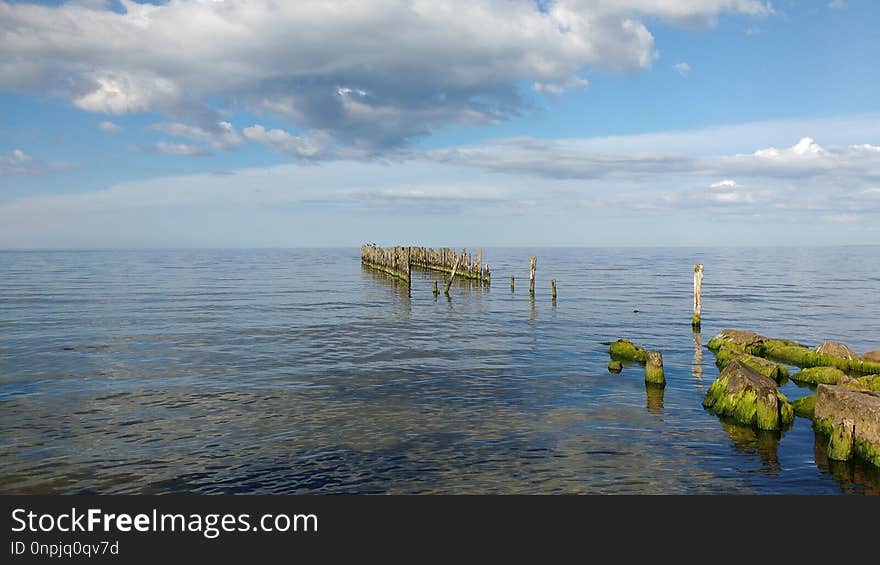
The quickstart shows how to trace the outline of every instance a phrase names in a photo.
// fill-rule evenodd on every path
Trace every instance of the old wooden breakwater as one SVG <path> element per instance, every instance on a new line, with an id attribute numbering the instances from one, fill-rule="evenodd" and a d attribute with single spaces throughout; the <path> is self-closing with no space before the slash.
<path id="1" fill-rule="evenodd" d="M 361 245 L 361 262 L 367 267 L 381 271 L 411 284 L 411 272 L 413 268 L 442 272 L 450 275 L 450 282 L 455 276 L 488 284 L 491 279 L 491 273 L 487 264 L 482 263 L 482 249 L 478 247 L 475 257 L 465 250 L 458 252 L 449 248 L 434 249 L 414 246 L 400 246 L 384 248 L 373 245 Z"/>

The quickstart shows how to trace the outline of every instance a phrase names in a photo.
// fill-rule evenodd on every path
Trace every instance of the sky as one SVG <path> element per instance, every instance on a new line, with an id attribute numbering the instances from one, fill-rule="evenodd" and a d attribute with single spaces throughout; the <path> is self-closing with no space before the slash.
<path id="1" fill-rule="evenodd" d="M 880 4 L 871 1 L 657 0 L 300 0 L 293 2 L 228 0 L 0 2 L 0 248 L 104 248 L 357 246 L 361 243 L 490 246 L 880 245 L 880 64 Z"/>

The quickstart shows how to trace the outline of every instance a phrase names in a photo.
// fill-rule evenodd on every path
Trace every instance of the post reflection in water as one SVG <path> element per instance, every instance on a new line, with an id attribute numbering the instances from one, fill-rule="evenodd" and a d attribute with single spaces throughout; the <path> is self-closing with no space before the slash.
<path id="1" fill-rule="evenodd" d="M 664 400 L 665 386 L 652 383 L 645 383 L 646 391 L 646 406 L 648 411 L 652 413 L 658 414 L 663 412 L 664 404 Z"/>
<path id="2" fill-rule="evenodd" d="M 703 374 L 703 347 L 701 341 L 701 333 L 698 329 L 693 332 L 694 344 L 694 355 L 692 365 L 692 373 L 695 379 L 702 382 Z"/>

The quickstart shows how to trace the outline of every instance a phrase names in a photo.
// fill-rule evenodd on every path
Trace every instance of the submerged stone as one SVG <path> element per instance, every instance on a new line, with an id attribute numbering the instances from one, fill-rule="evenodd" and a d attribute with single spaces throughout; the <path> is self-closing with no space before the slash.
<path id="1" fill-rule="evenodd" d="M 775 363 L 775 362 L 722 346 L 716 352 L 716 365 L 721 369 L 725 368 L 731 360 L 736 359 L 741 361 L 763 375 L 773 379 L 778 383 L 783 383 L 788 376 L 788 369 L 783 365 Z"/>
<path id="2" fill-rule="evenodd" d="M 666 381 L 663 366 L 662 355 L 660 351 L 649 351 L 646 356 L 645 379 L 646 383 L 665 386 Z"/>
<path id="3" fill-rule="evenodd" d="M 847 377 L 845 373 L 839 369 L 832 367 L 814 367 L 804 369 L 790 377 L 794 381 L 814 384 L 838 384 L 843 379 Z"/>
<path id="4" fill-rule="evenodd" d="M 859 391 L 840 386 L 820 384 L 817 390 L 814 412 L 814 427 L 817 432 L 829 436 L 829 458 L 835 459 L 848 458 L 854 454 L 880 468 L 880 393 L 868 391 Z M 847 443 L 851 444 L 848 452 Z"/>
<path id="5" fill-rule="evenodd" d="M 622 363 L 620 361 L 616 361 L 612 360 L 613 361 L 609 362 L 608 367 L 609 372 L 614 373 L 619 373 L 622 371 L 623 367 Z"/>
<path id="6" fill-rule="evenodd" d="M 775 381 L 759 373 L 738 359 L 732 359 L 710 387 L 703 401 L 703 406 L 722 416 L 728 416 L 740 423 L 755 426 L 761 429 L 770 430 L 781 429 L 791 424 L 794 418 L 794 413 L 791 405 L 783 394 L 778 391 Z"/>
<path id="7" fill-rule="evenodd" d="M 816 395 L 811 395 L 796 400 L 792 402 L 792 407 L 795 415 L 809 419 L 813 419 L 814 410 Z"/>
<path id="8" fill-rule="evenodd" d="M 636 361 L 641 363 L 645 363 L 647 359 L 647 352 L 642 348 L 635 345 L 627 339 L 621 338 L 611 344 L 609 351 L 612 358 L 616 360 L 621 360 Z"/>

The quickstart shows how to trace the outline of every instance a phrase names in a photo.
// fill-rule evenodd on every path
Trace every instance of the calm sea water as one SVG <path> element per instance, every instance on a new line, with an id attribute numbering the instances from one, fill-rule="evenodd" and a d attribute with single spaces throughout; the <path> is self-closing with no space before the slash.
<path id="1" fill-rule="evenodd" d="M 880 247 L 799 249 L 486 249 L 484 255 L 496 277 L 490 288 L 454 283 L 450 297 L 432 297 L 433 274 L 418 274 L 410 298 L 397 282 L 361 267 L 356 249 L 313 250 L 2 252 L 0 260 L 0 493 L 880 493 L 880 472 L 862 464 L 829 462 L 808 421 L 799 418 L 784 434 L 761 433 L 723 421 L 702 409 L 700 401 L 717 373 L 712 353 L 699 346 L 724 327 L 736 327 L 813 344 L 828 338 L 843 341 L 859 352 L 880 347 Z M 608 342 L 622 336 L 663 352 L 668 383 L 664 391 L 645 387 L 642 368 L 631 365 L 617 376 L 606 371 Z M 695 336 L 690 327 L 693 263 L 705 264 L 703 332 Z M 538 256 L 538 291 L 533 301 L 527 293 L 528 257 Z M 790 382 L 782 388 L 791 400 L 812 393 Z M 551 301 L 549 279 L 558 279 L 559 300 Z M 518 276 L 516 293 L 509 292 L 510 274 Z"/>

